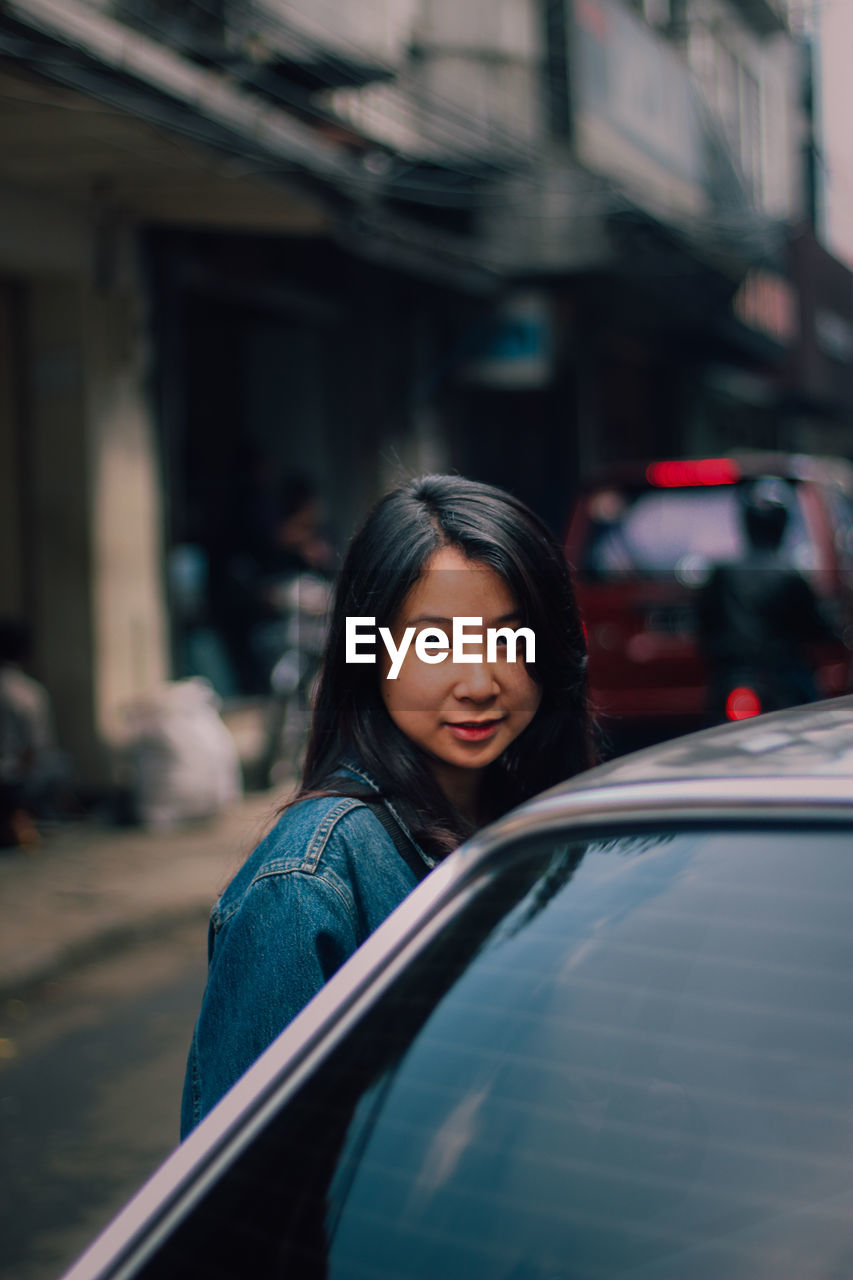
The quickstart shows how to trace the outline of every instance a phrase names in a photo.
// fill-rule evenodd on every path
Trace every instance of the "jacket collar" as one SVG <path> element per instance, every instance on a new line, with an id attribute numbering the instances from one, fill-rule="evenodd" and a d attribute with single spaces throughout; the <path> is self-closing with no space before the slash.
<path id="1" fill-rule="evenodd" d="M 377 794 L 381 794 L 381 788 L 377 781 L 372 777 L 362 764 L 351 757 L 349 757 L 341 761 L 339 769 L 347 772 L 361 781 Z"/>

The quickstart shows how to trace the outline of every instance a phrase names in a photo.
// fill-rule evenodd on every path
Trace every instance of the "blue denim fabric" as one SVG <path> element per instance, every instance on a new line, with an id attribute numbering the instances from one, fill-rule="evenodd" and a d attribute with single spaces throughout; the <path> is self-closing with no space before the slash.
<path id="1" fill-rule="evenodd" d="M 229 884 L 211 913 L 208 937 L 208 981 L 189 1054 L 181 1112 L 181 1136 L 185 1137 L 331 976 L 413 888 L 417 880 L 377 818 L 363 802 L 354 798 L 325 797 L 301 802 L 286 811 Z M 353 765 L 346 770 L 375 789 L 372 779 Z M 428 867 L 434 861 L 418 850 Z"/>

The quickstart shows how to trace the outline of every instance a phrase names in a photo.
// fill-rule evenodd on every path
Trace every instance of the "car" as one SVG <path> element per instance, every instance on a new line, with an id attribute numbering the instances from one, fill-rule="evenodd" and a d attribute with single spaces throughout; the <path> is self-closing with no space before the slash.
<path id="1" fill-rule="evenodd" d="M 745 552 L 745 536 L 739 516 L 738 492 L 761 476 L 777 477 L 788 496 L 789 520 L 780 550 L 781 560 L 805 573 L 840 633 L 853 635 L 853 466 L 844 459 L 762 452 L 724 457 L 662 460 L 616 466 L 598 473 L 575 502 L 564 546 L 575 572 L 578 601 L 587 632 L 590 682 L 595 704 L 617 743 L 640 740 L 652 730 L 662 737 L 698 728 L 713 718 L 707 666 L 696 636 L 695 596 L 715 565 L 737 561 Z M 852 691 L 849 646 L 829 643 L 816 646 L 811 656 L 819 695 L 825 697 Z M 731 717 L 757 712 L 742 701 L 732 704 Z"/>
<path id="2" fill-rule="evenodd" d="M 432 872 L 313 999 L 68 1273 L 67 1280 L 276 1277 L 403 1280 L 821 1280 L 853 1273 L 853 698 L 846 696 L 687 736 L 599 767 L 531 801 L 478 834 Z"/>

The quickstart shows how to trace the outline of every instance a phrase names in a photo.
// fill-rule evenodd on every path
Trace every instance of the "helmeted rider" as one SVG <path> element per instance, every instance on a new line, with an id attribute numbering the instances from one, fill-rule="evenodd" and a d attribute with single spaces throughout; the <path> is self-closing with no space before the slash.
<path id="1" fill-rule="evenodd" d="M 789 486 L 782 480 L 766 476 L 744 487 L 741 496 L 741 515 L 747 543 L 746 555 L 737 562 L 717 565 L 698 597 L 699 636 L 709 662 L 712 710 L 719 713 L 733 684 L 748 683 L 759 686 L 762 709 L 770 710 L 814 700 L 818 695 L 807 646 L 820 642 L 839 642 L 839 632 L 827 617 L 811 585 L 799 571 L 783 559 L 780 549 L 789 521 Z"/>

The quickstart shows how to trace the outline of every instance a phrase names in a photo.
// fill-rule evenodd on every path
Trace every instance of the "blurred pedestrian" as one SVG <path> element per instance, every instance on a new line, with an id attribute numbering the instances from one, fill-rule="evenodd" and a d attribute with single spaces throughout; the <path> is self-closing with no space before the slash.
<path id="1" fill-rule="evenodd" d="M 23 665 L 31 655 L 31 628 L 22 618 L 0 618 L 0 847 L 29 846 L 38 843 L 39 835 L 35 822 L 36 815 L 49 802 L 56 780 L 56 745 L 50 699 L 45 687 L 24 671 Z"/>
<path id="2" fill-rule="evenodd" d="M 306 576 L 330 580 L 334 561 L 333 549 L 322 532 L 320 498 L 315 484 L 308 476 L 292 475 L 271 492 L 259 492 L 257 504 L 251 503 L 251 487 L 242 493 L 231 527 L 231 545 L 222 557 L 212 583 L 215 610 L 242 692 L 268 694 L 272 669 L 290 643 L 289 625 L 293 609 L 294 582 Z"/>

